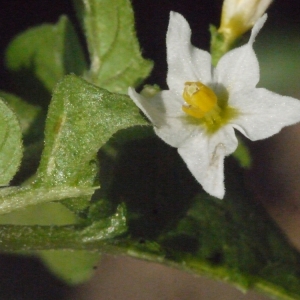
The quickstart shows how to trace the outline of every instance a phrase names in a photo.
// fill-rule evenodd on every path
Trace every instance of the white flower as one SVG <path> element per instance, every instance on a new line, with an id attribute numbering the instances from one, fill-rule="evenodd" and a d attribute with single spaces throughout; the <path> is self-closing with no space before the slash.
<path id="1" fill-rule="evenodd" d="M 253 27 L 257 20 L 264 14 L 266 10 L 269 6 L 273 0 L 224 0 L 222 10 L 221 25 L 218 32 L 221 32 L 231 40 L 236 39 L 248 30 Z"/>
<path id="2" fill-rule="evenodd" d="M 233 153 L 238 143 L 233 129 L 238 130 L 251 140 L 260 140 L 271 136 L 280 131 L 282 127 L 293 124 L 300 121 L 300 102 L 296 99 L 279 95 L 262 88 L 256 88 L 259 78 L 259 66 L 252 45 L 256 36 L 266 20 L 266 15 L 257 21 L 253 29 L 249 42 L 245 45 L 229 52 L 222 57 L 216 68 L 212 67 L 210 53 L 193 47 L 190 42 L 191 31 L 186 21 L 180 14 L 171 12 L 167 36 L 167 54 L 168 68 L 167 83 L 170 89 L 158 93 L 151 98 L 145 98 L 129 87 L 129 94 L 132 99 L 154 125 L 155 131 L 160 138 L 173 147 L 177 147 L 179 153 L 196 179 L 203 187 L 206 192 L 218 198 L 223 198 L 225 192 L 223 167 L 224 157 Z"/>

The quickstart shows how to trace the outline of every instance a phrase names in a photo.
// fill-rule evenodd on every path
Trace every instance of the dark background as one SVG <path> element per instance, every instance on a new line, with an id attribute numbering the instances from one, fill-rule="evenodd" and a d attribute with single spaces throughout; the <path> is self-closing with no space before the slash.
<path id="1" fill-rule="evenodd" d="M 222 1 L 202 0 L 163 0 L 159 1 L 147 0 L 134 0 L 133 4 L 136 16 L 137 31 L 144 56 L 155 61 L 156 65 L 148 82 L 157 83 L 164 87 L 166 70 L 165 51 L 165 35 L 167 27 L 169 10 L 174 10 L 184 15 L 192 28 L 193 35 L 192 40 L 195 45 L 208 50 L 209 44 L 208 24 L 213 23 L 217 26 Z M 33 258 L 15 257 L 11 255 L 1 255 L 0 260 L 0 299 L 32 299 L 64 299 L 71 290 L 58 280 L 51 276 L 38 260 Z M 7 73 L 4 69 L 3 57 L 5 48 L 14 36 L 30 27 L 46 22 L 56 22 L 61 14 L 68 14 L 75 23 L 76 21 L 71 2 L 66 0 L 33 0 L 29 1 L 15 0 L 2 0 L 0 12 L 0 54 L 1 58 L 0 65 L 0 89 L 9 90 L 10 84 Z M 289 26 L 300 28 L 300 0 L 275 0 L 269 11 L 269 25 L 280 29 Z"/>

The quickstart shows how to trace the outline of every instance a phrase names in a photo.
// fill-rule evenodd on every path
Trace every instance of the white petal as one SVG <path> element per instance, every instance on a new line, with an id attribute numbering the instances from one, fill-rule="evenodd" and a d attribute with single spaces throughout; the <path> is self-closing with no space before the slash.
<path id="1" fill-rule="evenodd" d="M 200 81 L 205 84 L 211 82 L 212 69 L 211 64 L 211 57 L 208 52 L 198 49 L 191 45 L 190 36 L 191 38 L 191 31 L 189 26 L 183 16 L 171 11 L 169 25 L 167 33 L 167 56 L 168 68 L 167 83 L 170 89 L 174 91 L 177 95 L 181 97 L 183 92 L 184 83 L 188 81 Z"/>
<path id="2" fill-rule="evenodd" d="M 183 100 L 179 99 L 175 94 L 170 91 L 163 91 L 151 98 L 146 98 L 135 92 L 134 88 L 129 88 L 128 94 L 135 103 L 143 112 L 154 125 L 154 129 L 157 135 L 168 144 L 174 147 L 178 147 L 188 139 L 192 135 L 202 129 L 198 126 L 186 123 L 186 114 L 182 110 Z"/>
<path id="3" fill-rule="evenodd" d="M 182 108 L 184 101 L 181 97 L 179 98 L 171 91 L 168 90 L 157 93 L 154 97 L 145 97 L 137 93 L 131 86 L 128 90 L 128 94 L 135 103 L 143 112 L 154 125 L 158 125 L 162 123 L 157 119 L 161 119 L 163 115 L 167 117 L 176 117 L 184 115 Z"/>
<path id="4" fill-rule="evenodd" d="M 280 95 L 262 88 L 260 88 L 248 93 L 240 93 L 233 95 L 230 101 L 230 105 L 237 108 L 241 113 L 237 119 L 232 121 L 234 127 L 240 131 L 251 140 L 257 140 L 269 137 L 279 132 L 283 127 L 294 124 L 300 121 L 300 101 L 294 98 Z"/>
<path id="5" fill-rule="evenodd" d="M 172 117 L 167 118 L 165 122 L 162 126 L 158 126 L 154 128 L 157 135 L 164 141 L 168 144 L 172 146 L 177 148 L 179 147 L 192 137 L 202 134 L 202 128 L 198 125 L 189 124 L 184 120 L 186 120 L 185 115 L 181 117 L 176 117 L 172 118 Z"/>
<path id="6" fill-rule="evenodd" d="M 224 86 L 230 94 L 236 92 L 240 90 L 247 90 L 255 88 L 259 80 L 259 66 L 257 58 L 253 49 L 252 45 L 257 35 L 267 19 L 267 15 L 266 14 L 258 20 L 254 26 L 252 30 L 251 36 L 249 42 L 243 46 L 230 51 L 221 58 L 215 70 L 214 81 L 219 84 Z"/>
<path id="7" fill-rule="evenodd" d="M 261 29 L 265 23 L 267 19 L 267 14 L 265 14 L 260 18 L 259 18 L 255 24 L 252 29 L 250 38 L 248 44 L 252 45 L 254 42 L 256 37 Z M 270 4 L 264 3 L 266 7 L 267 6 Z"/>
<path id="8" fill-rule="evenodd" d="M 146 98 L 136 92 L 133 88 L 129 87 L 128 92 L 128 94 L 130 97 L 134 102 L 142 111 L 146 116 L 153 124 L 158 126 L 162 124 L 164 119 L 164 115 L 162 110 L 160 110 L 158 106 L 152 104 L 150 98 Z"/>
<path id="9" fill-rule="evenodd" d="M 237 140 L 235 136 L 233 128 L 230 126 L 225 126 L 213 135 L 208 137 L 204 132 L 189 139 L 178 150 L 179 154 L 180 154 L 191 172 L 196 179 L 202 186 L 205 191 L 211 195 L 221 199 L 224 197 L 225 190 L 224 185 L 224 157 L 234 152 L 237 146 Z"/>
<path id="10" fill-rule="evenodd" d="M 254 52 L 251 44 L 247 44 L 243 46 L 230 51 L 221 58 L 215 70 L 214 77 L 214 82 L 219 85 L 224 86 L 229 93 L 233 93 L 242 90 L 247 90 L 255 88 L 259 80 L 259 66 L 258 61 Z"/>

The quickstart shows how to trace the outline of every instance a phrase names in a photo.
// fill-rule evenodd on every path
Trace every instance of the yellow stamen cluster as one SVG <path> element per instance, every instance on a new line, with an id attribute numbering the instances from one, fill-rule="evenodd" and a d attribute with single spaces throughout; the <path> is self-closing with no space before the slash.
<path id="1" fill-rule="evenodd" d="M 203 119 L 206 123 L 211 124 L 215 123 L 220 121 L 220 114 L 221 110 L 218 105 L 218 99 L 216 95 L 212 89 L 205 85 L 200 82 L 186 82 L 183 94 L 183 97 L 187 105 L 182 106 L 183 111 L 194 118 Z"/>

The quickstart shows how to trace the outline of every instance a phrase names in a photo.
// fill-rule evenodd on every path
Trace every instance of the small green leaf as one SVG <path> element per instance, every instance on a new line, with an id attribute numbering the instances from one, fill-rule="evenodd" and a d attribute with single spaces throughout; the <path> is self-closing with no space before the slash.
<path id="1" fill-rule="evenodd" d="M 19 123 L 15 115 L 0 98 L 0 186 L 7 185 L 18 170 L 21 160 L 22 156 L 22 152 L 21 129 Z"/>
<path id="2" fill-rule="evenodd" d="M 73 285 L 82 283 L 88 280 L 93 274 L 94 270 L 94 266 L 96 266 L 100 258 L 100 254 L 98 253 L 86 251 L 69 251 L 47 250 L 38 252 L 43 261 L 53 274 L 68 284 Z"/>
<path id="3" fill-rule="evenodd" d="M 141 56 L 138 42 L 134 28 L 134 17 L 132 8 L 129 0 L 89 0 L 85 1 L 79 0 L 74 0 L 75 6 L 83 23 L 88 45 L 88 49 L 90 54 L 91 66 L 89 76 L 91 81 L 97 85 L 106 89 L 112 92 L 126 93 L 129 86 L 135 86 L 148 76 L 152 68 L 152 63 Z"/>
<path id="4" fill-rule="evenodd" d="M 62 16 L 56 25 L 46 24 L 28 30 L 18 36 L 12 41 L 7 50 L 6 57 L 6 63 L 8 68 L 22 77 L 21 84 L 27 83 L 24 89 L 28 88 L 27 84 L 30 84 L 30 91 L 27 92 L 28 97 L 33 97 L 37 92 L 37 87 L 39 96 L 43 95 L 45 89 L 50 93 L 54 86 L 65 74 L 74 73 L 80 75 L 87 69 L 85 57 L 77 36 L 72 25 L 66 16 Z M 40 101 L 43 99 L 36 99 Z"/>
<path id="5" fill-rule="evenodd" d="M 126 216 L 126 208 L 124 202 L 117 207 L 115 214 L 107 218 L 104 218 L 98 221 L 93 222 L 91 225 L 82 230 L 80 234 L 83 242 L 90 243 L 99 240 L 99 241 L 107 239 L 111 239 L 117 236 L 121 235 L 127 231 Z"/>
<path id="6" fill-rule="evenodd" d="M 240 166 L 247 169 L 251 167 L 251 161 L 252 163 L 251 156 L 249 150 L 247 146 L 244 142 L 239 136 L 238 138 L 238 146 L 234 153 L 232 154 L 235 159 L 239 162 Z"/>

